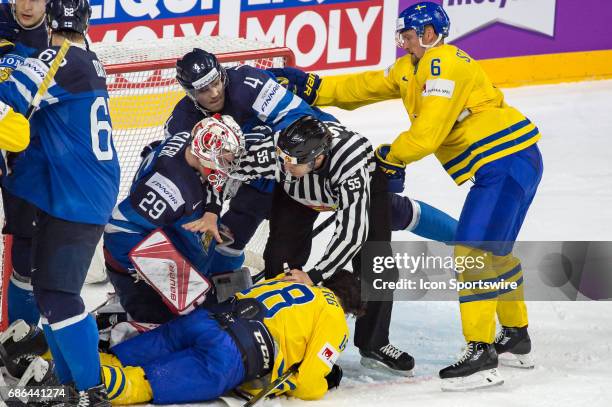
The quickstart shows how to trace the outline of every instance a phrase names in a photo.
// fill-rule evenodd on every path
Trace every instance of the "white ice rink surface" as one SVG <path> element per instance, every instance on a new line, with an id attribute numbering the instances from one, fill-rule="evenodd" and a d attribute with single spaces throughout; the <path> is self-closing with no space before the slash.
<path id="1" fill-rule="evenodd" d="M 349 345 L 339 361 L 344 370 L 344 379 L 340 388 L 330 392 L 321 401 L 307 402 L 283 398 L 267 405 L 350 406 L 452 406 L 481 407 L 502 406 L 612 406 L 612 302 L 528 302 L 531 334 L 537 367 L 528 371 L 499 367 L 506 384 L 485 390 L 460 393 L 442 393 L 439 387 L 438 370 L 455 361 L 463 344 L 457 302 L 396 302 L 391 327 L 391 342 L 416 357 L 416 373 L 414 378 L 401 378 L 361 368 L 356 348 Z M 542 137 L 539 144 L 544 160 L 544 176 L 518 240 L 612 240 L 612 80 L 505 89 L 507 101 L 527 115 L 539 127 Z M 459 215 L 468 187 L 457 187 L 432 156 L 410 166 L 407 172 L 406 193 L 446 211 L 455 217 Z M 410 124 L 401 102 L 397 100 L 377 104 L 351 112 L 329 109 L 345 124 L 370 137 L 374 145 L 391 141 Z M 87 286 L 86 299 L 90 308 L 100 302 L 109 287 Z M 415 236 L 402 232 L 394 235 L 394 240 L 414 240 Z"/>

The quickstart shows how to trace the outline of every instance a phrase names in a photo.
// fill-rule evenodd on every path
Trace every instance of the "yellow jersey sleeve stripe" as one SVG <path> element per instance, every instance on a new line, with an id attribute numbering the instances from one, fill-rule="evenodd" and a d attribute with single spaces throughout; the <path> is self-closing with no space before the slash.
<path id="1" fill-rule="evenodd" d="M 491 156 L 495 155 L 499 158 L 517 151 L 519 151 L 527 146 L 536 142 L 540 135 L 537 126 L 533 130 L 519 137 L 493 147 L 475 155 L 469 162 L 469 164 L 462 168 L 449 173 L 456 182 L 465 175 L 472 175 L 482 164 L 478 165 L 481 162 Z M 516 149 L 515 147 L 523 144 L 526 143 L 525 147 Z"/>
<path id="2" fill-rule="evenodd" d="M 474 143 L 470 146 L 463 152 L 443 165 L 444 169 L 447 171 L 467 158 L 468 158 L 473 151 L 480 147 L 482 147 L 501 138 L 509 135 L 527 126 L 532 123 L 527 119 L 525 119 L 491 135 L 480 140 Z"/>

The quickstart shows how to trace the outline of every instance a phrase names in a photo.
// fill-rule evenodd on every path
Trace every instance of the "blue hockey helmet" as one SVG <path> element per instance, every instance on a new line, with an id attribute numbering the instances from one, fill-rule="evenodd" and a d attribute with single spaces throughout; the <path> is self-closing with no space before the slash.
<path id="1" fill-rule="evenodd" d="M 429 1 L 425 1 L 413 5 L 403 10 L 399 15 L 397 20 L 396 31 L 397 34 L 410 29 L 414 29 L 419 37 L 423 37 L 426 25 L 432 25 L 435 31 L 438 36 L 448 37 L 450 28 L 450 20 L 447 14 L 441 5 Z"/>
<path id="2" fill-rule="evenodd" d="M 215 80 L 220 77 L 225 87 L 227 83 L 227 73 L 214 54 L 198 48 L 195 48 L 176 61 L 176 78 L 178 82 L 192 100 L 196 100 L 197 91 L 205 88 L 215 81 Z"/>

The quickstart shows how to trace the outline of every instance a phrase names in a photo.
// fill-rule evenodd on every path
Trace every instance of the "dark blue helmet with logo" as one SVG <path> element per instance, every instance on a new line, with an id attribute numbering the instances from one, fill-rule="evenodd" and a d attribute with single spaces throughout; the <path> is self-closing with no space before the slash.
<path id="1" fill-rule="evenodd" d="M 198 48 L 195 48 L 178 60 L 176 64 L 176 79 L 181 86 L 192 99 L 196 99 L 197 90 L 202 89 L 214 82 L 219 77 L 225 85 L 227 82 L 227 73 L 214 54 Z"/>
<path id="2" fill-rule="evenodd" d="M 85 34 L 89 24 L 89 19 L 91 15 L 91 8 L 88 0 L 49 0 L 46 7 L 47 26 L 53 31 L 69 31 L 81 34 Z"/>
<path id="3" fill-rule="evenodd" d="M 397 20 L 396 33 L 400 33 L 413 28 L 416 32 L 418 37 L 422 37 L 426 26 L 432 25 L 436 33 L 445 37 L 449 36 L 450 24 L 450 20 L 444 9 L 438 4 L 431 2 L 420 2 L 409 7 L 401 12 Z"/>

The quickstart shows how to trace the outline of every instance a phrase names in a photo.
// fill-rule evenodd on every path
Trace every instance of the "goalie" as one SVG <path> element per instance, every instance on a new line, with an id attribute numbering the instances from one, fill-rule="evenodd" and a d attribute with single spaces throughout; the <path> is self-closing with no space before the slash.
<path id="1" fill-rule="evenodd" d="M 186 132 L 174 134 L 152 148 L 143 150 L 143 160 L 136 174 L 128 196 L 116 207 L 104 232 L 104 252 L 108 274 L 123 307 L 134 320 L 153 323 L 166 322 L 200 302 L 210 285 L 205 278 L 211 274 L 210 266 L 211 255 L 217 242 L 223 240 L 218 232 L 205 234 L 186 230 L 182 225 L 200 218 L 207 212 L 216 212 L 220 206 L 218 195 L 212 192 L 213 187 L 222 185 L 233 162 L 238 161 L 244 152 L 244 140 L 239 127 L 230 116 L 217 116 L 204 119 L 195 127 L 193 136 Z"/>

